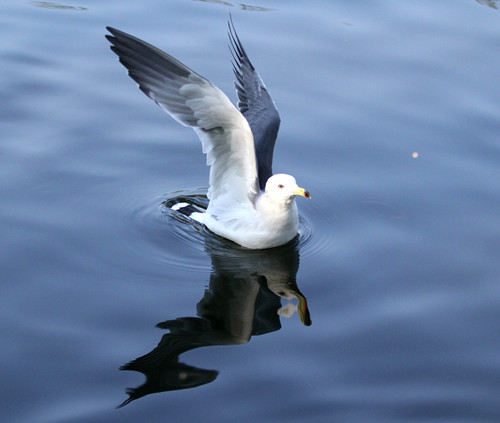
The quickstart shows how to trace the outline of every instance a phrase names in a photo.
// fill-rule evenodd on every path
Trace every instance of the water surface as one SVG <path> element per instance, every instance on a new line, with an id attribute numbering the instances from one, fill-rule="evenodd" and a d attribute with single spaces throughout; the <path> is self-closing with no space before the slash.
<path id="1" fill-rule="evenodd" d="M 0 22 L 0 95 L 0 164 L 1 286 L 0 309 L 2 422 L 148 422 L 225 421 L 398 422 L 404 421 L 499 422 L 500 372 L 500 226 L 499 67 L 500 17 L 496 2 L 465 0 L 450 2 L 343 1 L 234 3 L 175 0 L 167 2 L 4 2 Z M 244 252 L 173 216 L 162 204 L 176 196 L 206 194 L 208 172 L 196 135 L 167 116 L 137 89 L 104 40 L 106 24 L 127 31 L 169 52 L 220 87 L 235 101 L 226 31 L 230 12 L 243 44 L 277 104 L 282 120 L 275 158 L 275 171 L 292 173 L 312 194 L 312 201 L 299 201 L 302 234 L 295 244 L 269 253 Z M 116 410 L 128 397 L 138 398 Z"/>

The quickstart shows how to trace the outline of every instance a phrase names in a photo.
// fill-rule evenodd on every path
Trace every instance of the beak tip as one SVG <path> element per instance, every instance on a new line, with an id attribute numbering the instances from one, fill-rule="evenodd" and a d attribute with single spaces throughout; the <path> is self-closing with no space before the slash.
<path id="1" fill-rule="evenodd" d="M 307 198 L 311 198 L 311 194 L 306 189 L 298 187 L 298 189 L 292 193 L 295 195 L 299 195 Z"/>

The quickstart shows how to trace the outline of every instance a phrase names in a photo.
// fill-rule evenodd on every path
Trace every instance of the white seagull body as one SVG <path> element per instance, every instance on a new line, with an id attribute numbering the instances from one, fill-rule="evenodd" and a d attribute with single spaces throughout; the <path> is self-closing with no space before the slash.
<path id="1" fill-rule="evenodd" d="M 235 84 L 239 99 L 239 111 L 221 90 L 171 56 L 143 41 L 118 30 L 107 27 L 112 35 L 105 36 L 112 44 L 111 48 L 119 57 L 120 62 L 127 68 L 131 77 L 138 83 L 141 90 L 182 125 L 192 127 L 200 139 L 210 170 L 208 197 L 209 203 L 206 212 L 194 212 L 189 216 L 206 225 L 211 231 L 244 247 L 254 249 L 270 248 L 282 245 L 293 239 L 298 233 L 298 214 L 295 195 L 310 197 L 309 192 L 297 186 L 293 176 L 282 174 L 272 175 L 272 158 L 280 121 L 275 105 L 242 46 L 231 22 L 229 26 L 229 34 L 234 62 L 233 66 L 237 80 Z"/>

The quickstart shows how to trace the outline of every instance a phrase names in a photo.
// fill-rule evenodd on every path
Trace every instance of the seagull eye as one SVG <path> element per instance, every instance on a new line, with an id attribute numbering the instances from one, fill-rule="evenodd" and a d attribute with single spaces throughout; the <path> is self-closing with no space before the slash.
<path id="1" fill-rule="evenodd" d="M 278 187 L 279 189 L 283 189 L 284 187 L 284 185 L 283 184 L 279 184 Z"/>

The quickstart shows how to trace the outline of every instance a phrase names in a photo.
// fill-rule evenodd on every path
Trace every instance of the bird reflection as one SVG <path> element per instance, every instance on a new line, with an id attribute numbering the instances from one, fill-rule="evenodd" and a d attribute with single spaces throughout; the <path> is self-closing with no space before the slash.
<path id="1" fill-rule="evenodd" d="M 159 343 L 152 351 L 122 366 L 120 370 L 131 370 L 143 373 L 146 377 L 145 383 L 136 388 L 130 388 L 126 391 L 129 396 L 119 407 L 123 406 L 134 400 L 153 393 L 191 388 L 212 382 L 217 378 L 218 371 L 198 368 L 179 362 L 179 355 L 193 349 L 206 346 L 243 344 L 249 342 L 251 336 L 260 335 L 281 329 L 280 316 L 290 317 L 296 310 L 304 326 L 310 326 L 311 322 L 306 299 L 297 287 L 296 276 L 299 265 L 298 241 L 270 250 L 248 250 L 234 247 L 218 239 L 207 239 L 206 250 L 211 255 L 212 269 L 209 285 L 197 306 L 197 317 L 183 317 L 159 323 L 157 327 L 168 330 Z M 282 298 L 288 300 L 286 305 L 281 305 Z"/>

